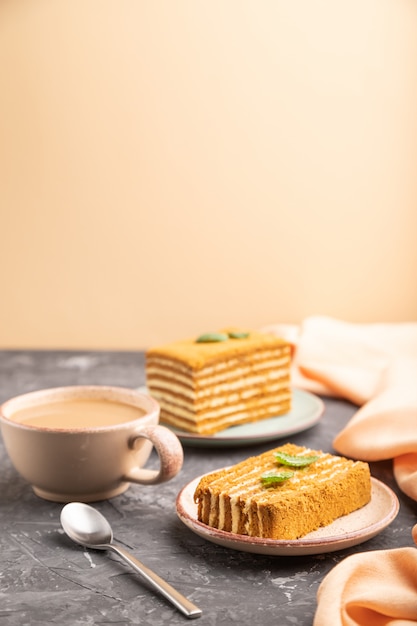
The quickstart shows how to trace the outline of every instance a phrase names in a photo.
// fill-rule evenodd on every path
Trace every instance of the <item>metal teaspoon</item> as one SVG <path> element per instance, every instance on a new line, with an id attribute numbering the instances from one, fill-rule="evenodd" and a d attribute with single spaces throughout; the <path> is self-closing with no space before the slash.
<path id="1" fill-rule="evenodd" d="M 110 550 L 115 552 L 138 572 L 149 583 L 166 598 L 180 611 L 189 618 L 196 618 L 202 615 L 202 611 L 165 581 L 122 548 L 113 544 L 113 534 L 112 529 L 106 518 L 94 508 L 86 504 L 77 502 L 71 502 L 63 507 L 60 517 L 61 524 L 66 534 L 75 542 L 91 549 Z"/>

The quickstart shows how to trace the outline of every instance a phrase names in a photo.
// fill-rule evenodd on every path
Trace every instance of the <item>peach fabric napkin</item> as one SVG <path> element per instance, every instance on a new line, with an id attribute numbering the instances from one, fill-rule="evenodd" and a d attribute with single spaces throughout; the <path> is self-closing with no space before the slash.
<path id="1" fill-rule="evenodd" d="M 332 442 L 337 452 L 346 456 L 366 461 L 393 459 L 394 474 L 399 487 L 410 497 L 417 500 L 417 323 L 354 324 L 327 317 L 309 317 L 299 326 L 275 324 L 261 329 L 287 338 L 293 346 L 293 385 L 314 392 L 342 397 L 358 405 L 358 411 Z"/>
<path id="2" fill-rule="evenodd" d="M 417 623 L 417 550 L 414 546 L 398 549 L 358 553 L 347 557 L 329 572 L 320 585 L 317 596 L 318 600 L 313 626 L 404 626 Z M 417 525 L 413 529 L 413 537 L 416 542 L 417 530 Z"/>

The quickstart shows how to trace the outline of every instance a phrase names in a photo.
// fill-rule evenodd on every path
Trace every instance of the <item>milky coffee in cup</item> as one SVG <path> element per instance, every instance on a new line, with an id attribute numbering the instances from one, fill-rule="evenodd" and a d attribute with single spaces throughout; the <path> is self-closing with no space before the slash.
<path id="1" fill-rule="evenodd" d="M 145 415 L 145 411 L 139 407 L 99 398 L 75 398 L 64 400 L 58 400 L 45 404 L 27 406 L 13 413 L 13 421 L 28 426 L 33 426 L 64 430 L 78 428 L 90 428 L 120 424 L 134 420 Z"/>

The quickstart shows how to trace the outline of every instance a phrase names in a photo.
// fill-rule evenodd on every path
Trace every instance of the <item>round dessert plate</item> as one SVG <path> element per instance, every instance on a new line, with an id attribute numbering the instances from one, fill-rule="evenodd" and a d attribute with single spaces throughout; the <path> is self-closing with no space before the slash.
<path id="1" fill-rule="evenodd" d="M 184 431 L 167 425 L 178 437 L 184 445 L 204 447 L 240 446 L 260 443 L 286 437 L 305 430 L 315 425 L 321 418 L 324 412 L 324 403 L 320 398 L 309 392 L 294 388 L 292 392 L 292 409 L 287 414 L 261 420 L 257 422 L 234 426 L 212 435 L 201 435 Z M 146 387 L 140 387 L 138 391 L 147 392 Z"/>
<path id="2" fill-rule="evenodd" d="M 311 555 L 332 552 L 348 548 L 367 541 L 381 532 L 395 519 L 399 510 L 399 502 L 397 497 L 391 489 L 383 483 L 372 477 L 372 493 L 371 500 L 367 505 L 352 513 L 335 520 L 332 524 L 321 528 L 297 540 L 279 540 L 250 537 L 219 530 L 208 526 L 197 519 L 197 506 L 194 501 L 193 497 L 195 489 L 201 477 L 195 479 L 185 486 L 177 496 L 176 507 L 178 517 L 188 528 L 198 535 L 207 540 L 224 547 L 242 551 L 266 555 L 289 556 Z"/>

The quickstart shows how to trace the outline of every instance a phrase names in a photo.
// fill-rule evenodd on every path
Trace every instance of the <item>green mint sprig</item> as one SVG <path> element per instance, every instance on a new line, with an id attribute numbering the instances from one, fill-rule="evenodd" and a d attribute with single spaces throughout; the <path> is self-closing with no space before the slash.
<path id="1" fill-rule="evenodd" d="M 229 339 L 243 339 L 248 337 L 250 333 L 246 332 L 239 332 L 235 332 L 223 333 L 206 333 L 201 335 L 196 339 L 196 343 L 210 343 L 227 341 Z"/>
<path id="2" fill-rule="evenodd" d="M 228 340 L 228 335 L 224 333 L 205 333 L 197 338 L 196 341 L 198 343 L 210 343 L 226 341 Z"/>
<path id="3" fill-rule="evenodd" d="M 278 472 L 275 469 L 270 471 L 266 472 L 261 475 L 261 482 L 265 485 L 272 485 L 284 482 L 288 480 L 294 476 L 294 472 L 290 471 L 286 471 Z"/>
<path id="4" fill-rule="evenodd" d="M 315 455 L 310 456 L 292 455 L 286 454 L 282 452 L 275 452 L 274 455 L 277 461 L 281 464 L 287 466 L 300 468 L 301 467 L 305 467 L 309 465 L 318 460 L 319 456 Z"/>

